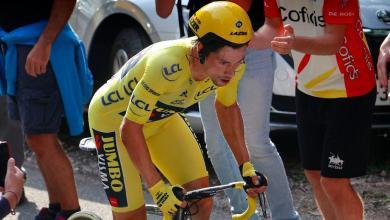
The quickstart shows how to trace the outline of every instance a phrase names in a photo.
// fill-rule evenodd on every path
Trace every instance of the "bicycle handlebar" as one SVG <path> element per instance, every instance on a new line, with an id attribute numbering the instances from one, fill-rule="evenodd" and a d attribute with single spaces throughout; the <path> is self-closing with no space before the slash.
<path id="1" fill-rule="evenodd" d="M 245 181 L 237 181 L 239 182 L 234 182 L 227 184 L 209 187 L 199 189 L 187 192 L 184 196 L 184 201 L 189 201 L 194 200 L 211 197 L 215 195 L 216 195 L 217 192 L 227 189 L 231 188 L 238 189 L 244 189 L 245 185 Z M 248 196 L 247 198 L 248 208 L 242 213 L 233 215 L 232 218 L 234 220 L 242 220 L 247 219 L 255 213 L 256 209 L 256 199 L 257 198 Z M 162 220 L 172 220 L 174 216 L 168 215 L 164 215 Z M 180 216 L 181 215 L 184 209 L 180 208 L 178 212 Z"/>

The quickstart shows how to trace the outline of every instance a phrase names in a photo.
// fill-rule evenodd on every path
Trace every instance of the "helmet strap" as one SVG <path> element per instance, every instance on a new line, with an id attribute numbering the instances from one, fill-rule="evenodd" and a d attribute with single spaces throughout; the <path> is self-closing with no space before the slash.
<path id="1" fill-rule="evenodd" d="M 204 54 L 202 49 L 198 51 L 199 62 L 202 64 L 204 64 L 205 60 L 205 54 Z"/>

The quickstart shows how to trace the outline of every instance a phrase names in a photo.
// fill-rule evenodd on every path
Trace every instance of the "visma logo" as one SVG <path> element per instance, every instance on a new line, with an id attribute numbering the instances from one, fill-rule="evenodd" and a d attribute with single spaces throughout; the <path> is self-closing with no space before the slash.
<path id="1" fill-rule="evenodd" d="M 317 27 L 317 26 L 324 27 L 325 25 L 324 19 L 322 15 L 318 15 L 315 11 L 308 11 L 308 7 L 302 6 L 301 9 L 297 10 L 288 10 L 284 7 L 280 7 L 283 16 L 282 19 L 284 21 L 289 20 L 293 22 L 300 22 L 312 24 Z"/>
<path id="2" fill-rule="evenodd" d="M 93 132 L 96 142 L 99 143 L 98 154 L 98 160 L 99 174 L 104 188 L 110 200 L 111 205 L 118 207 L 127 207 L 127 201 L 126 194 L 124 190 L 125 186 L 124 181 L 121 161 L 117 151 L 116 138 L 115 132 L 104 133 L 93 129 Z"/>
<path id="3" fill-rule="evenodd" d="M 182 69 L 179 64 L 173 64 L 169 67 L 171 68 L 165 67 L 163 67 L 162 70 L 162 74 L 165 79 L 169 81 L 174 81 L 179 77 L 177 76 L 173 76 L 173 74 L 182 70 Z"/>

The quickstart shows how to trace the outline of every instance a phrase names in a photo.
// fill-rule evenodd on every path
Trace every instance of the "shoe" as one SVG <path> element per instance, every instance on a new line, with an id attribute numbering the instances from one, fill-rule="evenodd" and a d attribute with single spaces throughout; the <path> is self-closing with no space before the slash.
<path id="1" fill-rule="evenodd" d="M 43 208 L 41 208 L 38 214 L 38 215 L 35 216 L 34 220 L 52 220 L 56 219 L 57 212 L 54 211 L 49 209 L 50 208 L 45 207 Z"/>
<path id="2" fill-rule="evenodd" d="M 89 152 L 96 151 L 96 146 L 94 141 L 92 137 L 88 137 L 86 138 L 82 138 L 84 139 L 80 140 L 79 144 L 79 148 L 83 151 L 87 151 Z"/>

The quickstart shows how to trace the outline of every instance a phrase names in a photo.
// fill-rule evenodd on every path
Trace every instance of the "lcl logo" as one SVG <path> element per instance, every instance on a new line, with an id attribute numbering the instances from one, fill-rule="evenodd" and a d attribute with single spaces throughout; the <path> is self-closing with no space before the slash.
<path id="1" fill-rule="evenodd" d="M 378 10 L 376 13 L 379 20 L 383 21 L 385 23 L 390 23 L 390 11 L 383 9 L 382 10 Z"/>

